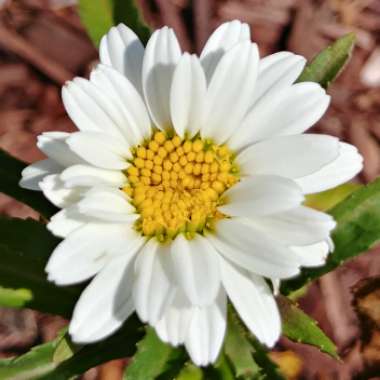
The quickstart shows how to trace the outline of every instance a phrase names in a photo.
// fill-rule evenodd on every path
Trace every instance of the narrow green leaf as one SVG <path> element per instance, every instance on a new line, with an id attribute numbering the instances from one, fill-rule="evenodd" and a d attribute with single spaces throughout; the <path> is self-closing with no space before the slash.
<path id="1" fill-rule="evenodd" d="M 203 371 L 198 367 L 189 362 L 190 363 L 186 363 L 184 367 L 181 371 L 176 379 L 177 380 L 203 380 Z"/>
<path id="2" fill-rule="evenodd" d="M 134 0 L 79 0 L 79 13 L 82 21 L 95 45 L 99 46 L 101 37 L 106 34 L 111 27 L 121 22 L 125 24 L 133 30 L 139 37 L 143 43 L 146 43 L 150 35 L 150 29 L 144 24 Z"/>
<path id="3" fill-rule="evenodd" d="M 336 347 L 333 343 L 318 326 L 316 321 L 314 320 L 297 307 L 297 305 L 285 297 L 278 297 L 278 303 L 282 319 L 282 331 L 285 336 L 294 341 L 315 346 L 321 351 L 337 359 L 339 358 Z"/>
<path id="4" fill-rule="evenodd" d="M 137 345 L 137 351 L 130 364 L 128 365 L 124 375 L 124 380 L 151 380 L 159 378 L 174 378 L 173 373 L 178 373 L 187 359 L 182 349 L 175 348 L 161 341 L 152 328 L 148 328 L 145 336 Z M 168 376 L 168 372 L 170 372 L 170 376 Z"/>
<path id="5" fill-rule="evenodd" d="M 247 380 L 256 379 L 261 377 L 261 369 L 254 360 L 252 355 L 253 349 L 249 341 L 244 328 L 240 324 L 236 316 L 231 311 L 228 315 L 228 326 L 227 333 L 224 345 L 224 351 L 226 356 L 229 360 L 235 372 L 236 378 Z"/>
<path id="6" fill-rule="evenodd" d="M 0 192 L 4 193 L 29 206 L 38 212 L 43 216 L 48 218 L 58 210 L 43 196 L 42 192 L 27 190 L 20 187 L 19 182 L 21 178 L 21 172 L 27 165 L 27 164 L 19 160 L 0 149 Z"/>
<path id="7" fill-rule="evenodd" d="M 49 313 L 58 314 L 66 317 L 70 316 L 74 305 L 81 291 L 81 287 L 59 287 L 47 281 L 44 269 L 48 258 L 59 241 L 46 228 L 43 224 L 31 219 L 25 220 L 0 216 L 0 286 L 7 288 L 12 288 L 17 289 L 22 288 L 28 290 L 29 298 L 25 300 L 23 306 Z"/>
<path id="8" fill-rule="evenodd" d="M 342 37 L 320 52 L 305 68 L 296 82 L 304 82 L 308 81 L 320 83 L 326 89 L 330 84 L 339 74 L 341 72 L 351 56 L 356 39 L 355 34 L 351 33 Z"/>
<path id="9" fill-rule="evenodd" d="M 31 351 L 19 357 L 11 359 L 0 360 L 0 379 L 5 380 L 33 380 L 51 371 L 55 366 L 52 360 L 52 356 L 54 351 L 55 342 L 49 342 L 49 343 L 34 347 Z"/>
<path id="10" fill-rule="evenodd" d="M 64 333 L 60 333 L 56 339 L 50 342 L 40 345 L 34 347 L 27 353 L 15 358 L 0 360 L 0 380 L 32 380 L 39 379 L 40 377 L 50 373 L 56 368 L 60 361 L 54 359 L 54 354 L 58 346 L 66 339 Z M 66 356 L 61 356 L 60 360 L 67 359 L 70 354 L 66 354 Z"/>
<path id="11" fill-rule="evenodd" d="M 260 342 L 258 342 L 256 338 L 252 336 L 250 336 L 251 343 L 254 350 L 253 355 L 255 362 L 259 365 L 262 370 L 262 376 L 259 380 L 285 380 L 284 376 L 281 373 L 277 364 L 273 362 L 269 356 L 267 351 Z"/>
<path id="12" fill-rule="evenodd" d="M 22 289 L 24 288 L 17 289 L 5 288 L 0 286 L 0 306 L 3 307 L 19 308 L 24 307 L 28 302 L 32 300 L 33 295 L 29 289 Z"/>
<path id="13" fill-rule="evenodd" d="M 107 33 L 114 23 L 113 18 L 113 0 L 79 0 L 78 5 L 80 18 L 86 29 L 90 37 L 96 46 L 99 46 L 100 40 L 103 35 Z"/>
<path id="14" fill-rule="evenodd" d="M 143 337 L 143 330 L 141 327 L 141 323 L 134 314 L 125 322 L 123 327 L 113 335 L 106 339 L 97 343 L 71 348 L 74 352 L 73 356 L 62 362 L 52 371 L 41 377 L 37 380 L 67 380 L 73 378 L 82 374 L 89 369 L 114 359 L 124 358 L 134 355 L 137 342 Z"/>
<path id="15" fill-rule="evenodd" d="M 223 352 L 219 355 L 218 359 L 213 366 L 208 366 L 208 367 L 204 369 L 205 376 L 204 378 L 208 380 L 234 380 L 236 379 L 232 368 Z"/>
<path id="16" fill-rule="evenodd" d="M 144 23 L 141 13 L 138 8 L 136 4 L 136 0 L 113 0 L 114 5 L 113 9 L 114 19 L 114 24 L 122 23 L 126 24 L 130 28 L 137 34 L 144 45 L 146 44 L 149 39 L 151 32 L 150 28 Z"/>
<path id="17" fill-rule="evenodd" d="M 66 327 L 61 334 L 61 339 L 59 340 L 58 341 L 53 354 L 52 361 L 57 364 L 58 364 L 66 360 L 74 355 L 78 350 L 79 349 L 77 345 L 73 344 L 67 331 Z"/>
<path id="18" fill-rule="evenodd" d="M 309 282 L 331 271 L 346 261 L 353 258 L 361 253 L 366 251 L 376 244 L 380 239 L 380 178 L 366 186 L 361 187 L 336 206 L 329 212 L 337 222 L 337 226 L 332 235 L 335 247 L 334 252 L 329 255 L 325 266 L 314 268 L 307 268 L 303 269 L 300 275 L 293 279 L 284 281 L 281 288 L 283 294 L 288 294 L 293 291 L 300 288 Z"/>
<path id="19" fill-rule="evenodd" d="M 354 191 L 361 187 L 362 185 L 355 183 L 346 183 L 337 187 L 320 193 L 312 194 L 306 196 L 305 206 L 306 206 L 322 211 L 326 211 L 331 209 L 344 199 Z"/>

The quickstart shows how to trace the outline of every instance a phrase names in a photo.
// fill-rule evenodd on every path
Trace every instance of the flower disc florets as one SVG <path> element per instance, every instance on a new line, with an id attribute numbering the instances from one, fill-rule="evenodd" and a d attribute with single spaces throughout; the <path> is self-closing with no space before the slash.
<path id="1" fill-rule="evenodd" d="M 150 140 L 133 149 L 133 158 L 127 172 L 129 184 L 123 189 L 129 196 L 141 216 L 135 226 L 143 235 L 148 236 L 156 235 L 159 240 L 164 240 L 175 237 L 179 232 L 185 232 L 187 237 L 191 238 L 195 232 L 201 232 L 206 228 L 211 228 L 214 221 L 223 218 L 223 214 L 217 211 L 217 206 L 221 204 L 223 192 L 238 181 L 238 169 L 234 162 L 234 156 L 225 145 L 219 146 L 207 140 L 203 140 L 197 137 L 192 139 L 181 139 L 177 134 L 170 137 L 162 132 L 156 132 Z"/>

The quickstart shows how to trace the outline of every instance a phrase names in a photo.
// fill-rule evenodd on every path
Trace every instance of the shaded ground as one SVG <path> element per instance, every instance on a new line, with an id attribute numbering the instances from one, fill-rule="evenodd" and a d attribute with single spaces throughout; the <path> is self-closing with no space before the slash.
<path id="1" fill-rule="evenodd" d="M 210 33 L 220 22 L 237 18 L 250 24 L 254 40 L 259 43 L 261 55 L 287 49 L 304 55 L 309 59 L 330 42 L 349 31 L 356 31 L 358 41 L 352 61 L 338 81 L 329 90 L 333 101 L 328 113 L 315 129 L 339 137 L 356 145 L 365 157 L 365 168 L 359 180 L 364 182 L 375 179 L 380 173 L 380 0 L 194 0 L 140 0 L 147 19 L 154 28 L 166 23 L 175 28 L 184 49 L 199 52 Z M 97 54 L 83 30 L 70 0 L 0 0 L 0 146 L 26 161 L 34 161 L 43 157 L 35 147 L 35 135 L 48 130 L 73 131 L 73 125 L 66 116 L 60 100 L 60 86 L 75 75 L 86 75 L 96 62 Z M 302 299 L 301 305 L 319 321 L 321 326 L 337 343 L 343 358 L 343 363 L 337 363 L 312 348 L 301 347 L 283 340 L 278 346 L 279 353 L 291 349 L 291 354 L 276 354 L 275 358 L 293 369 L 293 378 L 318 379 L 365 379 L 380 373 L 380 348 L 379 317 L 366 313 L 380 304 L 377 288 L 372 289 L 356 302 L 356 307 L 360 312 L 360 322 L 351 305 L 352 297 L 350 288 L 366 277 L 380 275 L 380 252 L 371 252 L 325 276 L 309 289 L 307 296 Z M 0 356 L 7 356 L 22 352 L 38 342 L 49 340 L 65 322 L 57 317 L 45 316 L 32 311 L 0 310 Z M 0 194 L 0 212 L 21 217 L 36 215 L 28 208 Z M 119 379 L 123 362 L 113 362 L 86 375 L 87 379 Z"/>

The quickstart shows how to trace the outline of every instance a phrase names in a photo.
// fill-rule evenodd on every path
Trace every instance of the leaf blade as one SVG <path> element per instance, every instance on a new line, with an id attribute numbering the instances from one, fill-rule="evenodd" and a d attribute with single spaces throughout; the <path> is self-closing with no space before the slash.
<path id="1" fill-rule="evenodd" d="M 300 309 L 295 304 L 285 297 L 278 297 L 278 303 L 282 319 L 282 328 L 283 334 L 291 340 L 300 343 L 312 345 L 316 347 L 321 351 L 329 355 L 335 359 L 339 359 L 336 346 L 334 344 L 317 325 L 317 323 Z"/>
<path id="2" fill-rule="evenodd" d="M 325 265 L 317 268 L 304 268 L 298 277 L 283 282 L 281 288 L 281 292 L 286 295 L 300 288 L 314 279 L 333 270 L 345 262 L 368 250 L 380 240 L 380 177 L 370 184 L 362 187 L 355 191 L 332 209 L 329 213 L 333 216 L 337 223 L 337 228 L 332 232 L 332 237 L 335 247 L 334 251 L 328 257 Z"/>
<path id="3" fill-rule="evenodd" d="M 17 289 L 22 288 L 26 289 L 31 293 L 31 297 L 22 305 L 28 307 L 41 311 L 49 313 L 58 314 L 66 317 L 70 316 L 75 303 L 81 291 L 81 287 L 76 286 L 66 287 L 59 287 L 47 281 L 44 269 L 48 258 L 59 241 L 46 228 L 43 224 L 31 219 L 22 219 L 0 216 L 0 230 L 2 234 L 0 238 L 0 286 Z M 55 302 L 58 298 L 60 302 Z"/>
<path id="4" fill-rule="evenodd" d="M 117 25 L 119 23 L 124 23 L 135 32 L 143 43 L 146 43 L 149 38 L 151 33 L 149 28 L 145 24 L 135 3 L 133 0 L 79 0 L 79 15 L 90 37 L 96 46 L 98 46 L 103 35 L 105 35 L 113 25 Z"/>
<path id="5" fill-rule="evenodd" d="M 182 349 L 175 348 L 161 341 L 158 337 L 153 329 L 149 327 L 144 338 L 137 344 L 137 351 L 131 362 L 128 366 L 124 374 L 123 380 L 153 380 L 159 378 L 167 378 L 167 372 L 170 371 L 171 375 L 168 377 L 173 378 L 172 371 L 179 372 L 186 360 L 185 356 Z"/>
<path id="6" fill-rule="evenodd" d="M 25 306 L 29 300 L 30 302 L 33 296 L 32 293 L 29 289 L 21 288 L 16 289 L 1 287 L 0 285 L 0 307 L 4 307 L 17 308 L 25 307 Z"/>
<path id="7" fill-rule="evenodd" d="M 54 357 L 57 349 L 63 343 L 67 340 L 67 336 L 64 331 L 59 333 L 56 339 L 49 342 L 34 347 L 26 353 L 18 357 L 0 360 L 0 378 L 3 380 L 30 380 L 39 379 L 40 377 L 50 373 L 55 368 L 56 368 L 60 361 L 64 360 L 71 356 L 73 352 L 66 352 L 65 355 L 61 355 L 58 359 Z"/>
<path id="8" fill-rule="evenodd" d="M 252 357 L 253 350 L 251 345 L 248 340 L 244 330 L 237 319 L 233 312 L 228 313 L 228 326 L 224 346 L 224 351 L 226 356 L 232 364 L 237 378 L 246 380 L 260 378 L 261 374 L 261 369 Z"/>
<path id="9" fill-rule="evenodd" d="M 349 33 L 339 39 L 316 55 L 312 61 L 307 65 L 296 82 L 306 82 L 306 81 L 319 83 L 322 87 L 327 88 L 336 78 L 344 68 L 351 56 L 354 46 L 356 38 L 354 33 Z"/>

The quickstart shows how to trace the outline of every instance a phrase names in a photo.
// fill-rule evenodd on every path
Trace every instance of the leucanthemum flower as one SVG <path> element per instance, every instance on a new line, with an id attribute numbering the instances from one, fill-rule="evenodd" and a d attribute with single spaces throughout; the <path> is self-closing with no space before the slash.
<path id="1" fill-rule="evenodd" d="M 79 131 L 74 133 L 48 132 L 39 136 L 37 145 L 49 158 L 26 167 L 21 183 L 23 187 L 42 191 L 48 199 L 62 210 L 52 217 L 47 227 L 56 235 L 64 239 L 54 251 L 46 267 L 49 279 L 59 285 L 73 284 L 92 279 L 76 305 L 69 330 L 74 342 L 87 343 L 97 341 L 113 333 L 135 310 L 142 321 L 152 325 L 161 339 L 174 345 L 184 344 L 195 364 L 204 366 L 215 361 L 221 348 L 226 328 L 226 306 L 228 298 L 250 331 L 267 346 L 273 346 L 280 336 L 281 320 L 269 281 L 277 284 L 282 279 L 296 276 L 302 267 L 322 265 L 331 249 L 330 234 L 336 223 L 330 216 L 303 206 L 304 195 L 329 189 L 350 179 L 362 169 L 362 159 L 355 148 L 330 136 L 303 133 L 322 117 L 331 99 L 317 83 L 294 83 L 306 64 L 303 57 L 287 52 L 282 52 L 260 59 L 257 45 L 251 42 L 248 25 L 233 21 L 222 25 L 211 35 L 200 57 L 182 53 L 173 30 L 165 27 L 153 33 L 145 49 L 134 33 L 124 25 L 113 27 L 101 41 L 99 66 L 92 72 L 89 80 L 77 78 L 65 85 L 62 92 L 65 108 Z"/>

